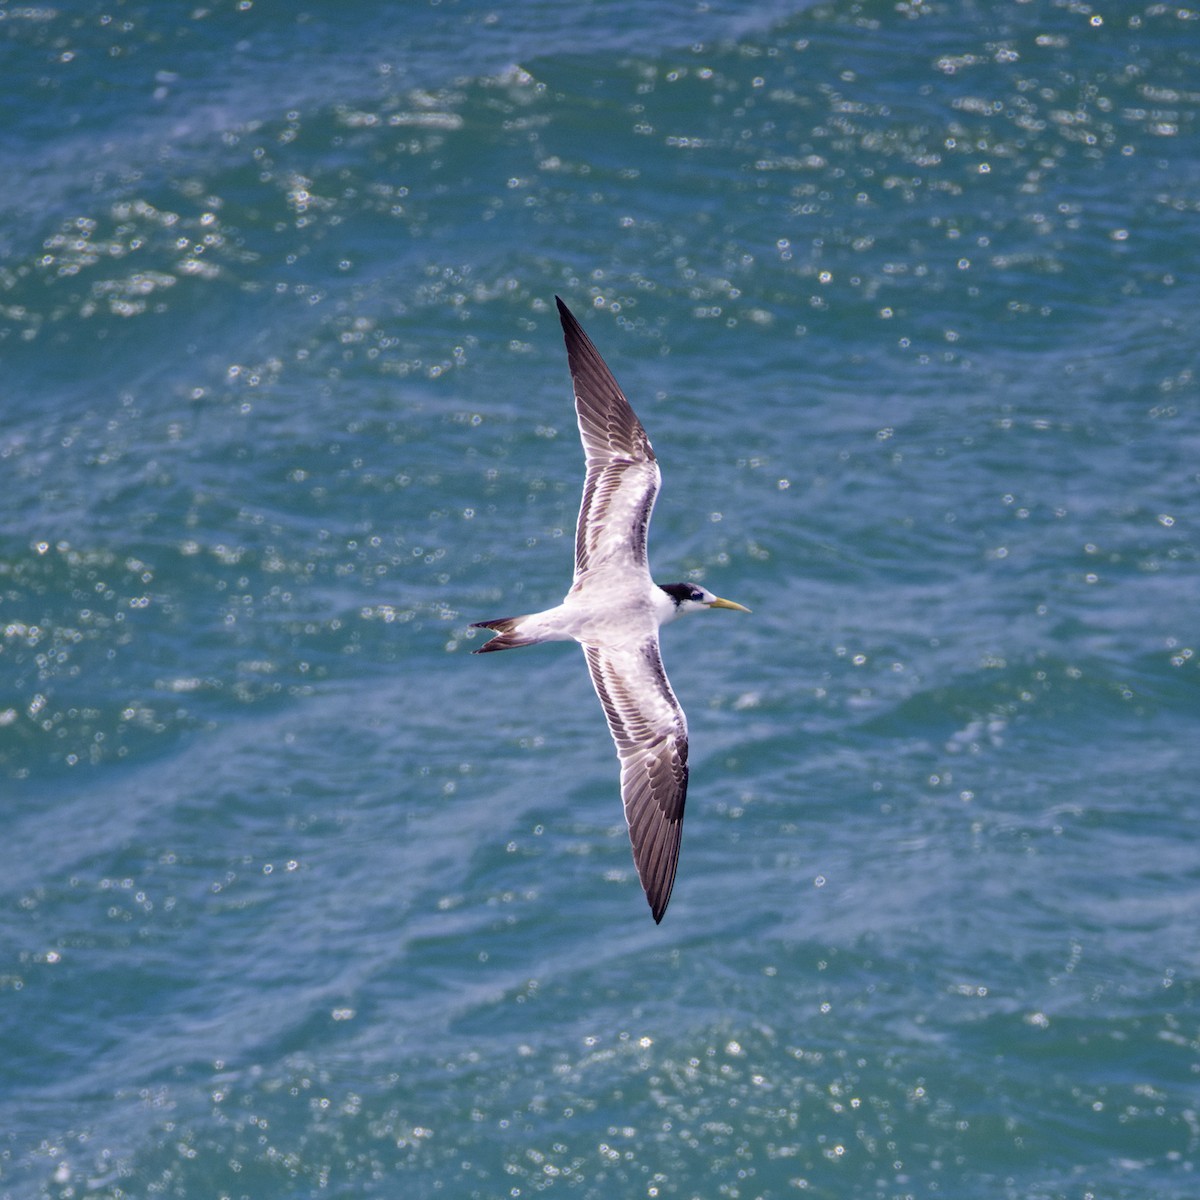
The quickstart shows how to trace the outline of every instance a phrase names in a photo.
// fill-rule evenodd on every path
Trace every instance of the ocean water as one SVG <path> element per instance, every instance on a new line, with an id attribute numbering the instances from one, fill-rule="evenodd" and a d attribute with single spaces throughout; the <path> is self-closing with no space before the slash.
<path id="1" fill-rule="evenodd" d="M 0 7 L 0 1198 L 462 1197 L 1184 1200 L 1200 1193 L 1200 724 L 1199 13 L 1189 6 L 1034 3 L 443 3 L 81 2 Z M 547 606 L 565 591 L 582 472 L 554 294 L 574 307 L 640 413 L 665 472 L 649 548 L 660 580 L 697 579 L 755 612 L 696 616 L 664 632 L 663 657 L 691 722 L 692 781 L 678 882 L 663 925 L 653 925 L 631 863 L 610 742 L 578 650 L 562 644 L 480 659 L 470 622 Z"/>

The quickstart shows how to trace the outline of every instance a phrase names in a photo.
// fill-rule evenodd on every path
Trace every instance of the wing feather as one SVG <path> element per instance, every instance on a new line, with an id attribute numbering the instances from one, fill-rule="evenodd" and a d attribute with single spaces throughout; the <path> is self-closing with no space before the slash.
<path id="1" fill-rule="evenodd" d="M 585 646 L 584 650 L 593 684 L 604 710 L 621 765 L 621 791 L 635 864 L 655 920 L 660 923 L 669 901 L 677 868 L 688 779 L 688 743 L 686 719 L 663 668 L 656 633 L 637 647 L 614 649 Z"/>
<path id="2" fill-rule="evenodd" d="M 646 533 L 662 476 L 646 432 L 596 348 L 563 301 L 556 297 L 572 378 L 577 419 L 586 461 L 586 474 L 576 533 L 575 578 L 602 564 L 615 563 L 635 569 L 646 570 Z"/>

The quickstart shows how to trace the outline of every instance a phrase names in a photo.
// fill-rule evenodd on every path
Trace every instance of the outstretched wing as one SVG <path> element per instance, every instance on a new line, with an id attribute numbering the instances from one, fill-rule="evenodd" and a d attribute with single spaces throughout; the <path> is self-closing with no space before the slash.
<path id="1" fill-rule="evenodd" d="M 587 645 L 583 646 L 593 684 L 604 710 L 621 765 L 621 791 L 636 867 L 656 924 L 661 921 L 670 898 L 677 867 L 688 778 L 688 743 L 686 719 L 664 672 L 656 633 L 639 646 L 611 650 Z"/>
<path id="2" fill-rule="evenodd" d="M 646 432 L 593 344 L 561 298 L 555 297 L 563 329 L 573 386 L 577 418 L 586 459 L 586 475 L 576 533 L 575 579 L 600 564 L 616 564 L 646 570 L 646 533 L 662 477 Z"/>

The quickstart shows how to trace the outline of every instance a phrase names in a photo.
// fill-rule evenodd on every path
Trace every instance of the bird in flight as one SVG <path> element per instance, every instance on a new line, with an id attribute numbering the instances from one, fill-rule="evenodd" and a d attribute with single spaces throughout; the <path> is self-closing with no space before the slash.
<path id="1" fill-rule="evenodd" d="M 688 735 L 686 718 L 661 664 L 659 627 L 686 614 L 712 608 L 751 611 L 692 583 L 654 584 L 647 564 L 647 531 L 662 475 L 646 432 L 596 348 L 563 301 L 556 297 L 573 384 L 577 420 L 587 463 L 575 540 L 575 566 L 572 586 L 560 605 L 537 613 L 474 623 L 496 635 L 475 653 L 495 652 L 557 639 L 580 642 L 618 754 L 621 771 L 621 791 L 634 861 L 655 922 L 662 922 L 675 880 L 688 779 Z"/>

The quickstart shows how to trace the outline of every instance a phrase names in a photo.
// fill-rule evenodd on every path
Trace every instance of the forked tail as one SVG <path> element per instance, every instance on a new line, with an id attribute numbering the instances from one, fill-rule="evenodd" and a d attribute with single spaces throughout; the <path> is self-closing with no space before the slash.
<path id="1" fill-rule="evenodd" d="M 527 620 L 527 616 L 519 616 L 475 623 L 470 627 L 491 630 L 497 635 L 484 645 L 473 652 L 477 654 L 503 650 L 536 644 L 544 639 L 537 636 L 520 633 L 521 624 Z"/>

